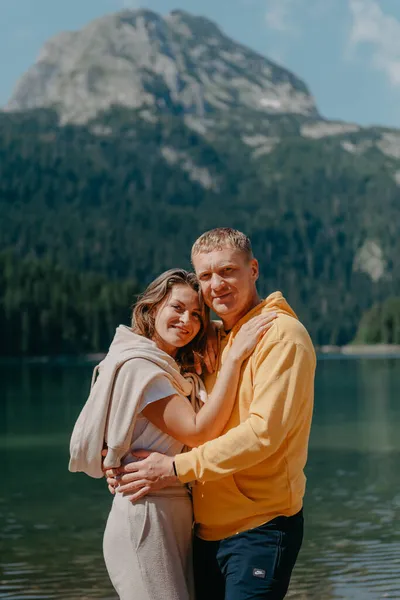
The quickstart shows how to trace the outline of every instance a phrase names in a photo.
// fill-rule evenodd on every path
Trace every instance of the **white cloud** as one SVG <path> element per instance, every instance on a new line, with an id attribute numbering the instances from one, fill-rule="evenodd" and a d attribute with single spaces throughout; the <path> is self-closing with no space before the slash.
<path id="1" fill-rule="evenodd" d="M 368 45 L 371 51 L 370 60 L 373 67 L 383 72 L 388 78 L 391 84 L 395 87 L 400 87 L 400 21 L 392 15 L 385 13 L 377 0 L 349 0 L 349 4 L 352 20 L 349 42 L 351 48 L 355 49 L 362 45 Z"/>
<path id="2" fill-rule="evenodd" d="M 326 17 L 335 5 L 335 0 L 266 0 L 266 10 L 265 15 L 266 23 L 268 28 L 282 34 L 299 34 L 313 21 Z"/>
<path id="3" fill-rule="evenodd" d="M 126 9 L 136 9 L 144 5 L 144 2 L 140 2 L 140 3 L 136 0 L 116 0 L 116 3 L 119 8 Z"/>
<path id="4" fill-rule="evenodd" d="M 370 65 L 385 74 L 392 86 L 400 88 L 400 20 L 382 9 L 382 0 L 346 0 L 342 8 L 349 11 L 351 23 L 347 50 L 355 51 L 363 47 Z M 265 18 L 267 27 L 274 35 L 273 39 L 274 51 L 276 55 L 284 57 L 287 52 L 305 32 L 311 29 L 313 22 L 318 21 L 321 26 L 329 27 L 329 16 L 338 0 L 265 0 L 266 6 Z"/>
<path id="5" fill-rule="evenodd" d="M 268 27 L 278 32 L 290 33 L 294 33 L 297 29 L 293 19 L 293 13 L 297 6 L 301 0 L 267 0 L 267 5 L 265 18 Z"/>
<path id="6" fill-rule="evenodd" d="M 330 12 L 335 5 L 336 0 L 264 0 L 265 4 L 265 19 L 266 25 L 271 35 L 268 40 L 268 53 L 269 57 L 279 63 L 284 64 L 286 60 L 288 53 L 295 44 L 299 43 L 305 32 L 312 28 L 316 22 L 320 23 Z"/>

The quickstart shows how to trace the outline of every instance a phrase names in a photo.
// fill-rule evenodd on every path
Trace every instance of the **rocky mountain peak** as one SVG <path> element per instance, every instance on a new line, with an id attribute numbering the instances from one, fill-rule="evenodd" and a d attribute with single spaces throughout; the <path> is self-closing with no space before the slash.
<path id="1" fill-rule="evenodd" d="M 215 23 L 205 18 L 194 16 L 182 10 L 176 10 L 163 17 L 152 11 L 141 9 L 124 11 L 92 21 L 82 31 L 61 33 L 46 43 L 36 62 L 18 83 L 6 110 L 24 110 L 42 107 L 57 109 L 62 122 L 85 123 L 115 105 L 141 110 L 145 118 L 160 111 L 188 115 L 197 120 L 212 119 L 235 108 L 261 115 L 289 113 L 317 117 L 318 113 L 313 99 L 304 83 L 291 73 L 226 36 Z"/>

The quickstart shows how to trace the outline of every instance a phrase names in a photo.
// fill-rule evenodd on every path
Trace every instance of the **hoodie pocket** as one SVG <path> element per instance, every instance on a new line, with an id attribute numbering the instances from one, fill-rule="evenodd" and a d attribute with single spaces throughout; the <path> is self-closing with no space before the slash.
<path id="1" fill-rule="evenodd" d="M 237 476 L 233 475 L 232 478 L 232 482 L 236 493 L 243 501 L 244 502 L 254 506 L 255 502 L 255 501 L 248 497 L 241 486 Z"/>

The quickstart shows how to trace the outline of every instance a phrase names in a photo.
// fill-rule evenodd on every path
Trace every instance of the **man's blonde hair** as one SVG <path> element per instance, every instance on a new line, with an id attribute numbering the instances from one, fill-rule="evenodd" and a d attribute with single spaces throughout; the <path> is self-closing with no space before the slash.
<path id="1" fill-rule="evenodd" d="M 191 255 L 192 261 L 195 255 L 203 253 L 208 253 L 215 250 L 222 250 L 226 248 L 231 248 L 236 249 L 246 255 L 247 259 L 251 260 L 253 256 L 252 248 L 250 240 L 244 233 L 234 229 L 225 227 L 226 228 L 215 228 L 204 233 L 197 239 L 193 245 Z"/>

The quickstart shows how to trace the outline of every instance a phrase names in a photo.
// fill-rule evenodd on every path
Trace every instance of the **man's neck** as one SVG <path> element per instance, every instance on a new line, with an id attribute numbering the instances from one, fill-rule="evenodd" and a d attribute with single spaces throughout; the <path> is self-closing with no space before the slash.
<path id="1" fill-rule="evenodd" d="M 261 298 L 256 294 L 242 311 L 225 319 L 221 317 L 225 331 L 228 332 L 247 314 L 261 302 Z"/>

